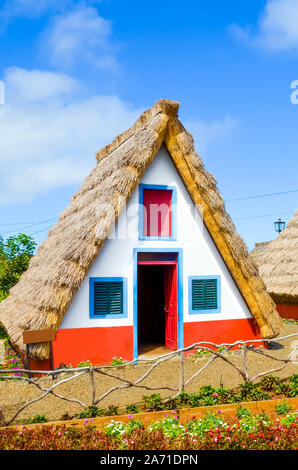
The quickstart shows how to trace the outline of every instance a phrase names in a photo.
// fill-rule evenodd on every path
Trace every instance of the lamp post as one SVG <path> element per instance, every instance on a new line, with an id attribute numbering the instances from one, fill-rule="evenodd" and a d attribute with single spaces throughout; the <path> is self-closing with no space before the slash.
<path id="1" fill-rule="evenodd" d="M 278 221 L 274 222 L 275 230 L 276 231 L 279 233 L 285 229 L 285 225 L 286 225 L 284 221 L 282 221 L 279 217 Z"/>

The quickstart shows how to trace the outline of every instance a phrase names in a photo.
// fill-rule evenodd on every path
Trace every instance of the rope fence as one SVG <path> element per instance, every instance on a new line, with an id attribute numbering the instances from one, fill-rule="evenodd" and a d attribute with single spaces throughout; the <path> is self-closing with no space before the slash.
<path id="1" fill-rule="evenodd" d="M 280 371 L 285 368 L 288 363 L 297 363 L 298 341 L 294 341 L 294 346 L 286 358 L 276 358 L 267 352 L 255 348 L 252 343 L 266 343 L 282 341 L 291 337 L 298 336 L 298 332 L 281 338 L 253 340 L 244 341 L 240 340 L 233 343 L 223 343 L 219 345 L 212 342 L 197 342 L 187 347 L 152 358 L 146 358 L 142 357 L 125 363 L 124 365 L 114 366 L 107 365 L 101 366 L 91 366 L 76 368 L 66 368 L 47 371 L 35 370 L 19 369 L 18 373 L 28 374 L 28 376 L 2 375 L 6 373 L 11 373 L 11 370 L 2 370 L 1 368 L 1 379 L 12 380 L 21 380 L 33 385 L 39 389 L 42 393 L 41 395 L 28 401 L 20 407 L 16 413 L 4 424 L 8 425 L 12 423 L 16 418 L 25 408 L 34 403 L 41 400 L 50 394 L 57 398 L 78 404 L 84 408 L 92 405 L 96 406 L 110 394 L 119 390 L 132 387 L 141 388 L 152 391 L 168 390 L 175 393 L 174 398 L 184 391 L 189 384 L 213 363 L 220 358 L 238 371 L 244 381 L 253 383 L 262 376 L 274 373 Z M 179 384 L 178 388 L 164 387 L 151 387 L 142 383 L 158 366 L 175 357 L 179 358 L 180 364 L 180 369 Z M 75 380 L 88 373 L 90 379 L 91 397 L 91 402 L 88 404 L 76 398 L 70 398 L 57 393 L 55 389 L 62 384 Z M 282 363 L 278 367 L 265 371 L 259 373 L 251 377 L 249 374 L 247 364 L 247 351 L 262 355 L 273 360 Z M 185 376 L 185 353 L 189 352 L 195 350 L 207 351 L 212 354 L 211 358 L 190 377 L 186 381 Z M 124 368 L 143 363 L 153 363 L 144 374 L 133 382 L 129 380 L 113 374 L 112 370 Z M 96 399 L 95 373 L 103 376 L 116 379 L 122 383 L 112 387 Z M 55 383 L 49 388 L 42 386 L 38 381 L 37 374 L 45 376 L 50 376 L 53 380 L 60 374 L 74 374 L 69 377 L 65 378 Z M 237 346 L 242 349 L 242 366 L 233 363 L 225 354 Z"/>

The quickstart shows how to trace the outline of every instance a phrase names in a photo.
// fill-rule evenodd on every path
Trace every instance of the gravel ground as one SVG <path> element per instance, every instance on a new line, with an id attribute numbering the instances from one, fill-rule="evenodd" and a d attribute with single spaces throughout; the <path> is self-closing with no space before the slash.
<path id="1" fill-rule="evenodd" d="M 103 408 L 113 405 L 123 408 L 128 404 L 140 402 L 143 395 L 148 395 L 154 393 L 160 393 L 162 397 L 174 396 L 175 392 L 162 387 L 177 388 L 179 383 L 180 369 L 179 359 L 173 358 L 159 365 L 141 384 L 150 387 L 161 387 L 157 390 L 147 390 L 143 388 L 129 388 L 112 392 L 97 405 Z M 189 392 L 195 392 L 203 385 L 224 386 L 232 389 L 244 381 L 238 371 L 229 364 L 218 358 L 208 367 L 185 389 Z M 35 386 L 22 381 L 6 381 L 0 381 L 0 407 L 6 420 L 12 416 L 22 404 L 41 395 L 41 391 Z M 51 395 L 49 395 L 43 399 L 30 405 L 20 413 L 14 423 L 21 424 L 38 414 L 45 414 L 49 421 L 60 420 L 65 413 L 73 416 L 81 411 L 82 407 L 78 404 L 59 399 Z M 92 396 L 89 373 L 68 382 L 55 387 L 55 392 L 64 396 L 78 399 L 87 405 L 91 404 Z M 248 350 L 247 357 L 248 375 L 253 376 L 261 372 L 280 367 L 281 363 Z M 132 381 L 142 376 L 151 366 L 145 363 L 120 369 L 114 368 L 106 371 L 124 379 Z M 298 341 L 298 336 L 279 342 L 274 341 L 271 345 L 269 350 L 260 349 L 277 358 L 286 358 L 293 347 L 293 343 Z M 96 399 L 116 385 L 122 384 L 120 380 L 95 373 Z M 189 357 L 185 359 L 185 381 L 190 377 L 210 359 L 212 355 L 201 358 Z M 282 370 L 273 374 L 285 379 L 298 371 L 297 363 L 291 362 Z M 242 356 L 241 351 L 226 353 L 226 355 L 234 364 L 243 365 Z M 298 332 L 298 325 L 285 323 L 280 337 Z M 48 378 L 39 378 L 38 384 L 47 388 L 58 382 Z M 65 379 L 70 374 L 63 374 Z"/>

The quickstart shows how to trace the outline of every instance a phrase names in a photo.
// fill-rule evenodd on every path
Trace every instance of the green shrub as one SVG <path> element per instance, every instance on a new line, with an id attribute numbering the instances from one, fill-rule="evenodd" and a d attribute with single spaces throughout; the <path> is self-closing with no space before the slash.
<path id="1" fill-rule="evenodd" d="M 294 374 L 290 377 L 289 388 L 289 395 L 290 397 L 294 397 L 298 396 L 298 374 Z"/>
<path id="2" fill-rule="evenodd" d="M 140 413 L 140 411 L 139 407 L 135 404 L 131 404 L 127 406 L 126 407 L 126 414 L 133 414 Z"/>
<path id="3" fill-rule="evenodd" d="M 111 405 L 105 410 L 104 414 L 107 416 L 109 416 L 120 415 L 121 413 L 118 406 Z"/>
<path id="4" fill-rule="evenodd" d="M 245 382 L 239 386 L 239 393 L 241 397 L 241 401 L 256 401 L 269 399 L 270 397 L 267 393 L 260 390 L 257 384 L 254 384 L 250 382 Z"/>
<path id="5" fill-rule="evenodd" d="M 159 411 L 163 409 L 163 405 L 161 396 L 157 393 L 155 393 L 151 395 L 144 395 L 142 398 L 142 402 L 141 404 L 143 409 L 150 411 Z"/>
<path id="6" fill-rule="evenodd" d="M 238 405 L 237 412 L 237 416 L 239 419 L 244 418 L 252 415 L 251 414 L 251 413 L 249 409 L 240 405 L 239 407 Z"/>
<path id="7" fill-rule="evenodd" d="M 104 411 L 98 407 L 94 405 L 92 405 L 81 411 L 81 412 L 78 416 L 78 418 L 82 419 L 91 418 L 99 416 L 102 416 L 104 413 Z"/>
<path id="8" fill-rule="evenodd" d="M 277 404 L 275 408 L 278 415 L 279 414 L 286 414 L 291 410 L 291 406 L 289 405 L 284 401 L 282 402 Z"/>
<path id="9" fill-rule="evenodd" d="M 3 325 L 2 324 L 1 322 L 0 324 L 0 339 L 4 339 L 8 338 L 8 335 Z"/>
<path id="10" fill-rule="evenodd" d="M 34 417 L 28 420 L 28 424 L 44 423 L 47 422 L 47 419 L 45 415 L 44 414 L 40 415 L 39 414 Z"/>

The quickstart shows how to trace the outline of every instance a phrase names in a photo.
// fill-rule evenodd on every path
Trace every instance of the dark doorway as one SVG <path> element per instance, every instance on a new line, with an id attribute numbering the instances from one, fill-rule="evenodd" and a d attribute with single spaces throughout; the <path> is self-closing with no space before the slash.
<path id="1" fill-rule="evenodd" d="M 163 345 L 165 344 L 165 327 L 164 304 L 164 290 L 163 273 L 164 269 L 162 265 L 142 265 L 138 267 L 138 341 L 139 347 L 150 344 Z"/>
<path id="2" fill-rule="evenodd" d="M 175 262 L 165 263 L 161 262 L 153 263 L 140 262 L 138 265 L 138 346 L 139 352 L 157 348 L 161 346 L 172 349 L 176 348 L 177 328 L 177 287 L 176 266 Z"/>

